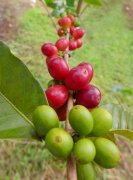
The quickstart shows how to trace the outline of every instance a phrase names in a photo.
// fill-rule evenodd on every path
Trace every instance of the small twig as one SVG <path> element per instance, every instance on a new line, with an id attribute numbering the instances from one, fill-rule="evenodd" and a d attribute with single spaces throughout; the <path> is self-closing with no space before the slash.
<path id="1" fill-rule="evenodd" d="M 79 17 L 82 5 L 83 1 L 84 0 L 79 0 L 78 3 L 76 11 L 77 16 Z"/>
<path id="2" fill-rule="evenodd" d="M 90 5 L 86 4 L 88 5 L 85 5 L 80 14 L 80 17 L 88 7 Z"/>
<path id="3" fill-rule="evenodd" d="M 69 47 L 65 50 L 64 54 L 64 58 L 68 65 L 69 52 Z M 69 42 L 69 38 L 70 34 L 69 33 L 69 28 L 67 31 L 66 38 Z"/>
<path id="4" fill-rule="evenodd" d="M 43 0 L 40 0 L 40 1 L 43 5 L 48 14 L 49 17 L 52 23 L 56 30 L 57 31 L 58 30 L 56 24 L 51 15 L 47 6 Z"/>

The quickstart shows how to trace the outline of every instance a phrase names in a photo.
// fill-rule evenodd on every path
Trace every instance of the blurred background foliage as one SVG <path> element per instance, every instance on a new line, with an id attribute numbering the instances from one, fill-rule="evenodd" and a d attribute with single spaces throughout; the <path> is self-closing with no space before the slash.
<path id="1" fill-rule="evenodd" d="M 69 61 L 71 67 L 76 66 L 80 61 L 90 62 L 94 66 L 95 74 L 92 84 L 96 84 L 102 92 L 104 102 L 114 102 L 121 103 L 124 108 L 132 114 L 133 114 L 133 37 L 133 0 L 103 0 L 102 6 L 88 6 L 80 18 L 81 25 L 86 29 L 86 35 L 83 41 L 83 48 L 75 51 Z M 47 71 L 43 55 L 41 53 L 40 48 L 43 43 L 50 42 L 54 43 L 58 38 L 55 27 L 53 25 L 47 13 L 47 8 L 39 1 L 36 2 L 28 0 L 0 0 L 0 40 L 2 40 L 8 44 L 16 55 L 21 58 L 41 84 L 43 88 L 47 88 L 47 82 L 51 79 Z M 39 180 L 43 179 L 50 180 L 56 179 L 61 180 L 66 179 L 65 168 L 65 163 L 56 159 L 44 148 L 44 144 L 29 143 L 24 141 L 24 143 L 12 141 L 11 142 L 5 141 L 0 141 L 0 151 L 1 155 L 0 162 L 0 180 L 6 180 L 11 179 L 16 180 L 23 179 L 27 180 L 32 179 Z M 133 156 L 133 143 L 125 139 L 118 137 L 118 141 L 122 154 L 122 160 L 119 167 L 105 172 L 105 179 L 110 180 L 126 180 L 124 179 L 133 180 L 133 166 L 132 162 Z M 52 13 L 52 10 L 48 8 L 48 12 Z"/>

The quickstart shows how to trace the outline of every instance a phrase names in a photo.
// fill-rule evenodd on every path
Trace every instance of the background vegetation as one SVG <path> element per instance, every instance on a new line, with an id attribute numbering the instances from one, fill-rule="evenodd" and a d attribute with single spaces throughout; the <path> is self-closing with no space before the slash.
<path id="1" fill-rule="evenodd" d="M 133 4 L 132 0 L 123 0 L 119 1 L 115 0 L 104 0 L 103 6 L 99 8 L 91 6 L 87 8 L 85 12 L 81 17 L 81 24 L 86 30 L 86 36 L 84 39 L 84 45 L 82 49 L 75 51 L 73 56 L 70 60 L 70 65 L 73 66 L 77 65 L 81 61 L 91 62 L 93 64 L 95 71 L 95 76 L 92 83 L 97 85 L 101 90 L 105 101 L 116 101 L 122 103 L 125 109 L 129 111 L 133 114 L 132 106 L 133 104 L 133 55 Z M 44 58 L 41 53 L 40 48 L 43 43 L 48 42 L 55 42 L 58 37 L 54 28 L 47 14 L 47 12 L 40 2 L 37 2 L 34 8 L 29 0 L 11 0 L 13 1 L 5 0 L 0 0 L 0 39 L 6 42 L 12 49 L 15 54 L 22 59 L 34 75 L 41 83 L 42 87 L 46 88 L 47 83 L 50 78 L 45 67 Z M 23 143 L 12 141 L 13 142 L 4 141 L 0 141 L 0 152 L 1 156 L 0 161 L 0 180 L 6 180 L 11 179 L 16 180 L 23 179 L 27 180 L 32 179 L 39 180 L 43 179 L 50 180 L 56 179 L 61 180 L 65 179 L 65 164 L 61 161 L 57 160 L 44 149 L 44 144 L 28 144 L 28 142 L 23 142 Z M 105 179 L 112 180 L 118 180 L 133 179 L 133 167 L 132 163 L 133 155 L 133 143 L 127 140 L 118 137 L 119 144 L 122 154 L 122 160 L 120 166 L 115 169 L 106 171 L 105 174 Z"/>

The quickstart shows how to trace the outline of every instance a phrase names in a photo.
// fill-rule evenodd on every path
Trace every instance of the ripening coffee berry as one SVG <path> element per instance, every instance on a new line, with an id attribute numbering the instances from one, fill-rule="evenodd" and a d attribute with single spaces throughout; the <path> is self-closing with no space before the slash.
<path id="1" fill-rule="evenodd" d="M 84 67 L 88 70 L 89 76 L 89 83 L 91 81 L 94 74 L 94 70 L 91 64 L 89 63 L 81 62 L 83 63 L 81 63 L 77 66 L 81 66 Z"/>
<path id="2" fill-rule="evenodd" d="M 47 63 L 48 70 L 51 76 L 56 80 L 64 80 L 68 74 L 69 72 L 69 68 L 67 62 L 63 59 L 61 58 L 63 57 L 55 56 L 51 58 L 50 57 Z"/>
<path id="3" fill-rule="evenodd" d="M 71 26 L 71 22 L 70 18 L 66 17 L 62 17 L 64 18 L 59 19 L 58 24 L 64 29 L 66 29 L 70 27 Z"/>
<path id="4" fill-rule="evenodd" d="M 55 44 L 58 50 L 60 51 L 64 51 L 68 48 L 69 42 L 66 38 L 59 38 L 61 39 L 57 40 L 56 44 Z"/>
<path id="5" fill-rule="evenodd" d="M 41 105 L 37 107 L 33 113 L 33 117 L 32 115 L 34 125 L 38 135 L 40 136 L 38 137 L 44 138 L 48 131 L 53 128 L 58 127 L 59 127 L 59 120 L 57 115 L 54 109 L 47 105 Z"/>
<path id="6" fill-rule="evenodd" d="M 113 168 L 117 166 L 118 166 L 118 165 L 120 161 L 120 152 L 116 144 L 111 141 L 111 140 L 101 137 L 95 139 L 94 143 L 96 150 L 96 155 L 94 161 L 99 165 L 104 168 L 111 169 L 109 168 Z"/>
<path id="7" fill-rule="evenodd" d="M 69 14 L 67 17 L 70 19 L 72 23 L 76 20 L 75 19 L 73 15 Z"/>
<path id="8" fill-rule="evenodd" d="M 77 39 L 76 43 L 77 41 L 77 48 L 78 48 L 82 47 L 82 43 L 80 39 Z"/>
<path id="9" fill-rule="evenodd" d="M 51 43 L 47 43 L 43 45 L 42 45 L 41 49 L 43 54 L 47 56 L 47 57 L 51 57 L 55 55 L 57 55 L 58 51 L 56 46 Z"/>
<path id="10" fill-rule="evenodd" d="M 101 136 L 109 132 L 109 131 L 112 127 L 113 125 L 113 120 L 112 116 L 109 111 L 106 110 L 102 108 L 97 107 L 99 108 L 95 108 L 91 111 L 92 117 L 93 115 L 94 124 L 93 131 L 92 129 L 91 135 L 96 136 Z"/>
<path id="11" fill-rule="evenodd" d="M 101 93 L 98 88 L 92 85 L 88 85 L 82 89 L 81 90 L 77 92 L 76 99 L 76 104 L 79 104 L 84 106 L 88 108 L 93 108 L 97 106 L 98 106 L 99 102 L 100 104 L 101 97 Z"/>
<path id="12" fill-rule="evenodd" d="M 96 150 L 93 142 L 88 138 L 81 138 L 81 139 L 77 141 L 74 145 L 73 150 L 73 154 L 75 158 L 78 163 L 85 164 L 89 163 L 93 161 L 96 154 Z"/>
<path id="13" fill-rule="evenodd" d="M 73 26 L 71 26 L 70 29 L 70 33 L 72 36 L 76 28 Z"/>
<path id="14" fill-rule="evenodd" d="M 83 37 L 85 33 L 85 30 L 82 28 L 78 28 L 80 29 L 76 29 L 73 34 L 73 36 L 75 39 L 79 39 Z"/>
<path id="15" fill-rule="evenodd" d="M 68 98 L 68 91 L 65 86 L 61 85 L 55 85 L 49 88 L 45 91 L 48 101 L 51 107 L 55 108 L 55 109 L 59 108 L 65 104 Z"/>
<path id="16" fill-rule="evenodd" d="M 96 180 L 96 177 L 97 175 L 94 167 L 93 164 L 90 163 L 86 164 L 80 164 L 78 162 L 76 166 L 77 168 L 76 167 L 77 171 L 78 180 Z"/>
<path id="17" fill-rule="evenodd" d="M 68 88 L 68 89 L 73 90 L 79 90 L 83 88 L 88 84 L 89 78 L 89 74 L 87 69 L 81 66 L 82 67 L 78 66 L 76 67 L 71 69 L 65 79 L 65 83 Z"/>
<path id="18" fill-rule="evenodd" d="M 64 33 L 64 30 L 61 28 L 58 29 L 58 34 L 60 37 L 64 35 L 65 31 Z"/>
<path id="19" fill-rule="evenodd" d="M 46 145 L 46 146 L 51 153 L 55 156 L 62 159 L 62 158 L 65 159 L 69 156 L 72 150 L 73 146 L 73 140 L 70 134 L 65 131 L 64 129 L 60 128 L 54 128 L 48 132 L 45 139 Z"/>
<path id="20" fill-rule="evenodd" d="M 69 115 L 69 121 L 72 128 L 81 136 L 85 136 L 89 134 L 89 132 L 90 134 L 93 128 L 93 118 L 91 114 L 86 107 L 85 107 L 81 105 L 77 105 L 75 106 L 70 110 Z"/>
<path id="21" fill-rule="evenodd" d="M 74 50 L 77 48 L 77 42 L 76 41 L 72 39 L 72 40 L 69 41 L 69 50 L 73 51 Z"/>

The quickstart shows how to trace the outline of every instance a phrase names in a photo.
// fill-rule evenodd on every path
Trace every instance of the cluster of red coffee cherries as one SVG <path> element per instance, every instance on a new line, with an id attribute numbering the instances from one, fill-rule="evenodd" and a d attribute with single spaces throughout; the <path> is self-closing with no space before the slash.
<path id="1" fill-rule="evenodd" d="M 65 120 L 66 110 L 66 106 L 68 98 L 70 93 L 72 94 L 76 104 L 82 105 L 88 108 L 89 110 L 96 107 L 100 102 L 101 98 L 101 94 L 98 88 L 93 85 L 89 84 L 93 77 L 94 73 L 94 72 L 93 68 L 91 64 L 87 62 L 83 62 L 81 63 L 77 66 L 70 69 L 66 58 L 65 58 L 67 53 L 68 56 L 70 52 L 73 51 L 82 46 L 82 42 L 81 39 L 84 35 L 86 31 L 82 28 L 74 26 L 75 22 L 75 17 L 72 15 L 68 15 L 68 16 L 60 18 L 58 21 L 59 26 L 60 26 L 57 33 L 60 37 L 55 44 L 49 43 L 44 44 L 41 49 L 43 54 L 46 56 L 46 62 L 48 70 L 50 74 L 53 78 L 48 84 L 48 88 L 45 92 L 49 103 L 51 107 L 53 107 L 56 111 L 58 115 L 60 120 Z"/>

